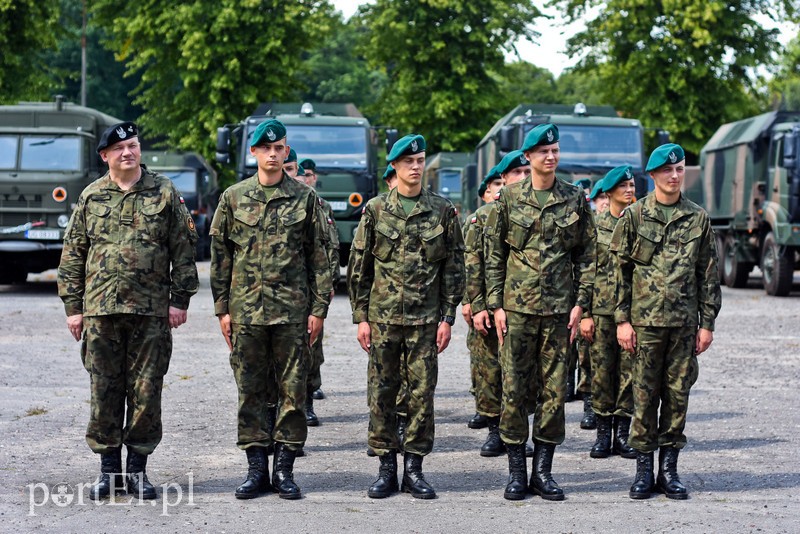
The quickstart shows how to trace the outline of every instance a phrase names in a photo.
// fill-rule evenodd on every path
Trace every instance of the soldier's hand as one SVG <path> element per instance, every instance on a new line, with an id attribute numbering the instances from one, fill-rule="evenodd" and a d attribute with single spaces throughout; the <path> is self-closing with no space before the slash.
<path id="1" fill-rule="evenodd" d="M 461 312 L 464 319 L 468 325 L 472 327 L 473 317 L 470 304 L 463 304 Z"/>
<path id="2" fill-rule="evenodd" d="M 73 336 L 76 341 L 80 341 L 83 329 L 83 314 L 76 314 L 67 317 L 66 321 L 68 329 Z"/>
<path id="3" fill-rule="evenodd" d="M 231 320 L 229 314 L 222 314 L 218 316 L 220 325 L 221 331 L 225 339 L 229 349 L 232 351 L 231 330 Z"/>
<path id="4" fill-rule="evenodd" d="M 494 315 L 495 325 L 497 329 L 497 335 L 500 347 L 504 342 L 504 338 L 507 333 L 507 329 L 506 314 L 503 308 L 498 308 L 494 310 Z"/>
<path id="5" fill-rule="evenodd" d="M 363 350 L 369 353 L 371 345 L 371 330 L 370 326 L 368 322 L 365 321 L 358 323 L 357 338 L 360 345 Z"/>
<path id="6" fill-rule="evenodd" d="M 580 326 L 580 331 L 583 338 L 588 342 L 592 343 L 594 338 L 595 328 L 594 322 L 592 318 L 588 316 L 588 318 L 581 319 Z"/>
<path id="7" fill-rule="evenodd" d="M 451 339 L 451 325 L 445 322 L 440 322 L 437 331 L 437 335 L 436 339 L 437 345 L 437 353 L 440 353 L 447 348 Z"/>
<path id="8" fill-rule="evenodd" d="M 573 343 L 578 334 L 581 320 L 581 316 L 583 311 L 581 306 L 574 306 L 570 312 L 569 321 L 567 327 L 570 331 L 570 344 Z"/>
<path id="9" fill-rule="evenodd" d="M 700 328 L 697 333 L 696 340 L 695 355 L 698 355 L 704 352 L 709 348 L 713 341 L 713 331 L 704 328 Z"/>
<path id="10" fill-rule="evenodd" d="M 323 326 L 324 320 L 323 318 L 317 317 L 309 314 L 307 324 L 307 332 L 309 335 L 309 346 L 312 346 L 318 338 Z"/>
<path id="11" fill-rule="evenodd" d="M 187 310 L 183 310 L 170 306 L 168 311 L 170 328 L 177 328 L 186 322 L 187 318 Z"/>
<path id="12" fill-rule="evenodd" d="M 636 344 L 636 334 L 632 326 L 629 322 L 619 323 L 617 327 L 617 339 L 618 343 L 622 349 L 633 354 L 635 352 Z"/>
<path id="13" fill-rule="evenodd" d="M 473 322 L 474 328 L 478 331 L 484 336 L 488 335 L 491 324 L 488 311 L 484 310 L 484 311 L 479 312 L 473 316 Z"/>

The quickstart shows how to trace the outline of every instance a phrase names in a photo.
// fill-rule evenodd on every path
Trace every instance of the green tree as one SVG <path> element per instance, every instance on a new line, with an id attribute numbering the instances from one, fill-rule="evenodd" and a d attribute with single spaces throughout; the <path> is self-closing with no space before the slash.
<path id="1" fill-rule="evenodd" d="M 156 2 L 122 3 L 110 0 L 97 0 L 92 4 L 96 21 L 107 29 L 108 45 L 125 64 L 127 75 L 142 74 L 134 102 L 145 110 L 140 120 L 147 136 L 163 136 L 171 147 L 196 150 L 209 157 L 213 156 L 216 127 L 247 117 L 260 102 L 287 100 L 295 96 L 301 87 L 295 75 L 302 57 L 330 28 L 332 8 L 328 1 L 301 0 L 290 2 L 274 0 L 195 0 L 184 2 Z"/>
<path id="2" fill-rule="evenodd" d="M 557 89 L 559 97 L 558 103 L 565 104 L 575 104 L 579 102 L 589 105 L 606 105 L 608 102 L 602 91 L 601 82 L 596 72 L 592 70 L 586 70 L 582 71 L 573 69 L 569 69 L 562 72 L 556 82 Z"/>
<path id="3" fill-rule="evenodd" d="M 464 0 L 378 0 L 374 3 L 360 8 L 358 20 L 363 27 L 369 30 L 363 53 L 372 66 L 386 73 L 388 84 L 379 101 L 382 122 L 398 128 L 404 133 L 415 132 L 425 135 L 431 146 L 430 151 L 447 150 L 471 150 L 498 116 L 497 103 L 498 82 L 492 73 L 503 73 L 504 50 L 512 50 L 513 42 L 522 37 L 532 39 L 537 35 L 530 25 L 541 14 L 531 1 L 486 0 L 479 2 Z"/>
<path id="4" fill-rule="evenodd" d="M 568 54 L 584 56 L 579 65 L 581 71 L 595 71 L 600 81 L 600 90 L 607 103 L 615 106 L 627 116 L 638 117 L 646 126 L 666 128 L 675 140 L 696 154 L 720 124 L 760 111 L 760 104 L 753 94 L 758 81 L 754 67 L 771 64 L 771 56 L 778 48 L 778 30 L 767 29 L 758 22 L 758 16 L 767 16 L 777 20 L 795 13 L 796 0 L 738 0 L 731 2 L 716 0 L 676 0 L 668 2 L 653 2 L 646 0 L 553 0 L 551 4 L 560 6 L 570 21 L 596 11 L 598 15 L 587 23 L 587 29 L 568 41 Z"/>
<path id="5" fill-rule="evenodd" d="M 800 110 L 800 33 L 787 46 L 780 58 L 777 72 L 769 85 L 773 100 L 780 109 L 795 111 Z"/>
<path id="6" fill-rule="evenodd" d="M 0 103 L 15 103 L 19 100 L 42 100 L 47 98 L 50 78 L 48 75 L 49 67 L 43 59 L 43 50 L 54 47 L 58 28 L 59 6 L 57 2 L 43 2 L 32 0 L 0 0 Z"/>
<path id="7" fill-rule="evenodd" d="M 497 115 L 499 116 L 509 111 L 519 104 L 526 103 L 560 103 L 560 97 L 553 74 L 549 71 L 524 61 L 515 61 L 504 66 L 499 77 L 497 94 L 499 107 Z"/>

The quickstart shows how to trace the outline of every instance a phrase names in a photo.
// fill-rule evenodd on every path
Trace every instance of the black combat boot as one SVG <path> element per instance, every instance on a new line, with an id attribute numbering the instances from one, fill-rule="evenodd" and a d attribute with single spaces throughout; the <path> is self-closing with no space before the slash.
<path id="1" fill-rule="evenodd" d="M 436 497 L 434 489 L 427 483 L 422 472 L 422 465 L 423 457 L 417 454 L 406 452 L 404 459 L 404 472 L 402 482 L 401 490 L 407 493 L 411 493 L 413 497 L 421 499 L 432 499 Z"/>
<path id="2" fill-rule="evenodd" d="M 679 449 L 674 447 L 661 447 L 659 453 L 659 469 L 656 484 L 656 492 L 664 493 L 667 498 L 681 500 L 688 499 L 689 495 L 687 490 L 680 480 L 677 471 L 677 465 Z"/>
<path id="3" fill-rule="evenodd" d="M 147 455 L 139 454 L 128 447 L 127 454 L 126 471 L 127 493 L 137 495 L 143 500 L 155 499 L 157 495 L 154 487 L 149 481 L 146 474 Z"/>
<path id="4" fill-rule="evenodd" d="M 312 396 L 314 400 L 322 400 L 326 398 L 326 397 L 324 393 L 321 389 L 320 387 L 312 392 Z"/>
<path id="5" fill-rule="evenodd" d="M 596 441 L 591 450 L 590 455 L 593 458 L 608 458 L 612 453 L 612 416 L 597 416 L 597 436 Z"/>
<path id="6" fill-rule="evenodd" d="M 636 458 L 636 451 L 628 445 L 628 441 L 631 418 L 620 416 L 615 416 L 614 421 L 613 454 L 617 454 L 625 458 L 631 459 Z"/>
<path id="7" fill-rule="evenodd" d="M 368 496 L 371 498 L 385 498 L 399 491 L 397 472 L 397 455 L 396 451 L 392 451 L 380 457 L 380 465 L 378 479 L 368 488 Z"/>
<path id="8" fill-rule="evenodd" d="M 101 454 L 101 474 L 90 489 L 89 495 L 92 500 L 99 500 L 110 496 L 113 491 L 124 490 L 124 480 L 122 472 L 121 452 L 121 448 L 116 448 L 112 452 Z"/>
<path id="9" fill-rule="evenodd" d="M 314 410 L 313 403 L 313 397 L 310 391 L 306 398 L 305 407 L 305 414 L 307 426 L 312 427 L 320 426 L 319 420 Z"/>
<path id="10" fill-rule="evenodd" d="M 508 482 L 504 494 L 504 498 L 508 500 L 523 500 L 527 492 L 527 471 L 525 455 L 525 445 L 507 445 L 509 472 Z"/>
<path id="11" fill-rule="evenodd" d="M 405 433 L 407 422 L 406 416 L 401 415 L 397 414 L 397 426 L 398 446 L 401 453 L 403 453 L 404 449 L 404 443 Z"/>
<path id="12" fill-rule="evenodd" d="M 469 420 L 467 426 L 472 429 L 480 429 L 488 427 L 488 417 L 487 417 L 476 412 L 474 416 Z"/>
<path id="13" fill-rule="evenodd" d="M 490 417 L 488 424 L 489 431 L 487 439 L 480 451 L 480 455 L 484 457 L 496 457 L 501 455 L 506 452 L 506 446 L 500 437 L 499 428 L 499 417 Z"/>
<path id="14" fill-rule="evenodd" d="M 377 455 L 374 450 L 370 447 L 368 445 L 367 452 L 367 456 L 369 457 L 373 457 L 377 456 Z"/>
<path id="15" fill-rule="evenodd" d="M 635 480 L 629 491 L 629 495 L 631 499 L 649 499 L 654 488 L 654 480 L 653 467 L 654 456 L 653 452 L 645 453 L 637 451 L 637 468 Z"/>
<path id="16" fill-rule="evenodd" d="M 302 495 L 300 489 L 295 483 L 293 479 L 293 466 L 295 458 L 295 451 L 289 450 L 284 443 L 276 443 L 273 465 L 272 485 L 274 490 L 278 492 L 280 498 L 291 500 L 300 499 Z"/>
<path id="17" fill-rule="evenodd" d="M 270 444 L 266 449 L 265 453 L 268 455 L 274 452 L 274 436 L 273 436 L 277 418 L 277 406 L 267 406 L 265 428 L 266 431 L 270 436 L 273 440 Z"/>
<path id="18" fill-rule="evenodd" d="M 563 491 L 554 480 L 551 473 L 555 444 L 541 443 L 535 440 L 534 445 L 533 470 L 530 482 L 530 491 L 546 500 L 555 501 L 564 500 L 565 497 Z"/>
<path id="19" fill-rule="evenodd" d="M 248 464 L 247 478 L 235 491 L 235 497 L 238 499 L 249 499 L 257 497 L 261 493 L 271 490 L 268 467 L 268 461 L 264 447 L 251 446 L 245 450 L 247 456 Z"/>
<path id="20" fill-rule="evenodd" d="M 588 430 L 595 429 L 597 428 L 597 418 L 595 413 L 592 408 L 592 398 L 591 394 L 587 394 L 583 396 L 584 410 L 584 415 L 580 423 L 580 428 Z"/>

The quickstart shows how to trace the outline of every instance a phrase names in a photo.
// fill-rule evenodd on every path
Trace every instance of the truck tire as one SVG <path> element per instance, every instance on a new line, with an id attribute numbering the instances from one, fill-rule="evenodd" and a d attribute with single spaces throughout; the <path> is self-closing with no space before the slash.
<path id="1" fill-rule="evenodd" d="M 26 284 L 28 272 L 23 269 L 14 266 L 0 269 L 0 284 L 5 285 Z"/>
<path id="2" fill-rule="evenodd" d="M 794 271 L 794 251 L 789 249 L 781 253 L 780 247 L 777 243 L 773 232 L 769 232 L 765 238 L 762 251 L 761 268 L 763 275 L 763 282 L 766 293 L 772 296 L 785 296 L 791 291 Z"/>
<path id="3" fill-rule="evenodd" d="M 736 243 L 733 235 L 728 235 L 724 240 L 720 260 L 720 270 L 723 272 L 721 278 L 728 287 L 735 288 L 741 288 L 746 287 L 748 281 L 749 275 L 753 268 L 753 264 L 749 262 L 743 262 L 737 259 L 736 252 Z"/>

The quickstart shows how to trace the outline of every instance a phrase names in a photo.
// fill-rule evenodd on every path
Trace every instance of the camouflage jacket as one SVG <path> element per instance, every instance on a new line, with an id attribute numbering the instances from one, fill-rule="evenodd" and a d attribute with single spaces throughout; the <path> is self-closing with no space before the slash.
<path id="1" fill-rule="evenodd" d="M 217 315 L 230 314 L 232 322 L 240 324 L 269 325 L 306 322 L 309 313 L 318 317 L 326 317 L 332 286 L 323 224 L 318 220 L 321 213 L 317 196 L 312 189 L 284 174 L 283 179 L 268 199 L 256 175 L 227 188 L 222 195 L 211 225 L 211 287 Z"/>
<path id="2" fill-rule="evenodd" d="M 486 310 L 486 299 L 484 247 L 484 236 L 485 228 L 493 203 L 483 205 L 476 210 L 468 220 L 464 228 L 465 254 L 465 287 L 464 304 L 470 304 L 473 314 Z"/>
<path id="3" fill-rule="evenodd" d="M 178 191 L 169 179 L 142 166 L 142 178 L 127 191 L 121 190 L 108 173 L 88 186 L 79 197 L 67 228 L 58 273 L 58 292 L 64 303 L 67 315 L 83 314 L 87 316 L 131 314 L 167 317 L 169 306 L 187 310 L 190 299 L 198 290 L 198 276 L 194 257 L 197 235 L 193 221 Z"/>
<path id="4" fill-rule="evenodd" d="M 319 196 L 319 202 L 322 212 L 322 221 L 324 225 L 327 236 L 327 254 L 331 272 L 331 277 L 334 287 L 340 280 L 341 276 L 339 262 L 339 240 L 338 233 L 332 209 L 329 203 Z"/>
<path id="5" fill-rule="evenodd" d="M 617 267 L 613 256 L 610 252 L 610 245 L 613 232 L 619 220 L 611 214 L 610 209 L 596 215 L 595 221 L 597 241 L 596 246 L 596 273 L 593 288 L 591 311 L 591 316 L 613 316 L 616 305 Z"/>
<path id="6" fill-rule="evenodd" d="M 568 313 L 575 304 L 585 308 L 590 305 L 594 275 L 595 229 L 591 210 L 581 190 L 559 179 L 555 181 L 551 194 L 544 206 L 539 206 L 532 184 L 530 178 L 501 189 L 485 228 L 485 267 L 487 307 L 491 310 L 498 308 L 543 316 Z"/>
<path id="7" fill-rule="evenodd" d="M 655 194 L 651 193 L 625 210 L 614 231 L 610 248 L 618 262 L 618 294 L 614 318 L 617 323 L 627 322 L 639 326 L 672 327 L 697 325 L 712 330 L 721 305 L 721 295 L 718 275 L 716 244 L 708 215 L 703 209 L 683 196 L 675 207 L 670 222 L 666 222 L 655 198 Z"/>
<path id="8" fill-rule="evenodd" d="M 414 210 L 407 216 L 399 201 L 397 189 L 369 200 L 365 207 L 353 242 L 348 269 L 348 285 L 354 324 L 365 321 L 408 326 L 438 323 L 443 315 L 455 316 L 456 308 L 464 292 L 464 243 L 455 208 L 447 199 L 423 189 Z"/>

